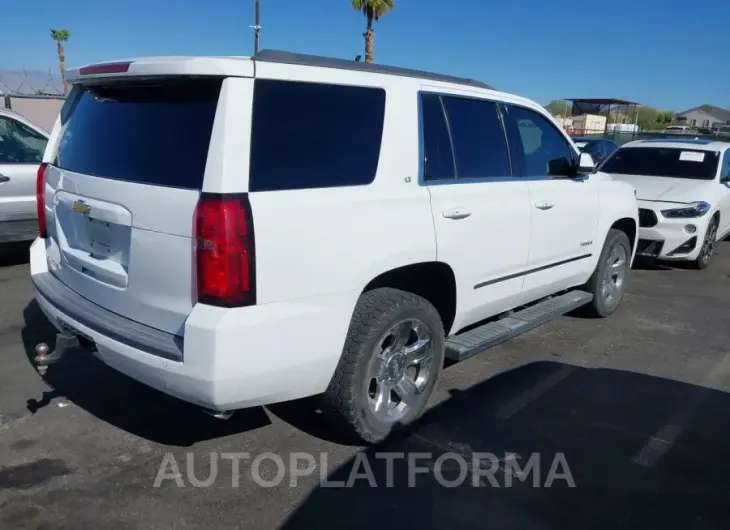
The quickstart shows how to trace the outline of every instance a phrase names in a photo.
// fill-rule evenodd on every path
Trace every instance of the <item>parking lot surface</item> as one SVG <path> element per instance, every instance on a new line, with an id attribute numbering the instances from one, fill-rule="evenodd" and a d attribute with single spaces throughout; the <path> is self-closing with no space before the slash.
<path id="1" fill-rule="evenodd" d="M 52 340 L 54 332 L 32 300 L 25 247 L 1 258 L 0 275 L 0 528 L 132 529 L 137 528 L 419 528 L 556 529 L 680 528 L 685 530 L 730 528 L 730 348 L 727 344 L 730 314 L 730 243 L 722 243 L 709 270 L 644 265 L 633 272 L 624 302 L 616 314 L 603 321 L 566 316 L 474 358 L 446 369 L 432 406 L 420 423 L 383 446 L 366 449 L 346 445 L 322 423 L 313 400 L 242 411 L 228 421 L 218 421 L 183 403 L 146 388 L 110 370 L 90 355 L 76 354 L 51 367 L 43 380 L 29 362 L 35 343 Z M 471 463 L 488 453 L 489 477 Z M 422 470 L 411 477 L 410 457 Z M 242 355 L 263 355 L 267 352 L 247 352 L 242 344 Z"/>

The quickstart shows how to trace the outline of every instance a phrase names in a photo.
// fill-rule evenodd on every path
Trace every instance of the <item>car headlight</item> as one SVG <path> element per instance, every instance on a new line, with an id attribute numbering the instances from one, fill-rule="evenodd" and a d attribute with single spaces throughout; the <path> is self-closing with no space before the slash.
<path id="1" fill-rule="evenodd" d="M 703 201 L 698 201 L 680 208 L 674 208 L 665 210 L 661 210 L 662 215 L 667 218 L 692 218 L 701 217 L 709 211 L 711 207 L 710 204 Z"/>

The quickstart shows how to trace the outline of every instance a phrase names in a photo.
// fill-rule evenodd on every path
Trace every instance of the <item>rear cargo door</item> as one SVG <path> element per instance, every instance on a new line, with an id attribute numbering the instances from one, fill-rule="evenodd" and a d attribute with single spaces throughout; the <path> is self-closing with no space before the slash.
<path id="1" fill-rule="evenodd" d="M 142 81 L 130 79 L 74 88 L 62 112 L 62 128 L 55 158 L 46 171 L 44 194 L 47 214 L 49 270 L 71 289 L 91 301 L 115 313 L 167 332 L 181 335 L 185 320 L 194 303 L 194 269 L 193 218 L 202 185 L 222 78 L 168 78 Z"/>

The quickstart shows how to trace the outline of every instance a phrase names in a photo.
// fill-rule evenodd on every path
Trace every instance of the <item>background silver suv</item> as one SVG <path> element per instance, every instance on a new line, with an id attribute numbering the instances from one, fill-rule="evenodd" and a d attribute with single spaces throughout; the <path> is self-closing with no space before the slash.
<path id="1" fill-rule="evenodd" d="M 37 234 L 36 176 L 50 134 L 16 113 L 5 109 L 0 109 L 0 244 L 15 241 L 32 240 Z"/>

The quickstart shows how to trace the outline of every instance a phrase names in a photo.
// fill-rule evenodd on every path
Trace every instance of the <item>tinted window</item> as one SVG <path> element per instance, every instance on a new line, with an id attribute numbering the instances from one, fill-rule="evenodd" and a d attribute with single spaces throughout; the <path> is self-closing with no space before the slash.
<path id="1" fill-rule="evenodd" d="M 188 81 L 85 87 L 71 104 L 64 132 L 60 142 L 56 163 L 61 168 L 80 173 L 121 180 L 164 186 L 200 189 L 202 184 L 221 83 L 220 79 L 201 81 Z"/>
<path id="2" fill-rule="evenodd" d="M 555 169 L 551 170 L 552 162 L 562 158 L 568 161 L 572 161 L 574 157 L 574 152 L 565 138 L 546 118 L 535 112 L 521 107 L 510 107 L 509 112 L 510 118 L 516 126 L 519 134 L 521 151 L 524 157 L 524 175 L 528 177 L 546 176 L 551 174 L 560 175 Z"/>
<path id="3" fill-rule="evenodd" d="M 606 156 L 610 156 L 617 148 L 618 147 L 615 143 L 610 141 L 606 141 L 605 144 L 605 154 Z"/>
<path id="4" fill-rule="evenodd" d="M 447 116 L 455 153 L 457 178 L 490 178 L 511 176 L 510 163 L 506 139 L 499 116 L 496 103 L 483 100 L 441 96 Z"/>
<path id="5" fill-rule="evenodd" d="M 423 94 L 421 102 L 424 151 L 424 179 L 428 181 L 455 178 L 455 167 L 451 142 L 440 97 L 432 94 Z"/>
<path id="6" fill-rule="evenodd" d="M 607 155 L 606 148 L 606 142 L 602 141 L 596 141 L 593 146 L 590 152 L 594 156 L 603 158 Z"/>
<path id="7" fill-rule="evenodd" d="M 46 137 L 20 122 L 14 119 L 0 115 L 0 163 L 13 164 L 34 164 L 42 162 L 42 158 L 44 153 L 47 141 Z"/>
<path id="8" fill-rule="evenodd" d="M 259 191 L 365 185 L 373 181 L 378 167 L 384 121 L 385 93 L 382 89 L 348 86 L 269 80 L 257 80 L 255 84 L 252 129 L 249 185 L 250 191 Z"/>
<path id="9" fill-rule="evenodd" d="M 628 147 L 619 149 L 602 167 L 601 171 L 609 173 L 633 175 L 639 175 L 658 176 L 710 180 L 715 177 L 718 166 L 719 153 L 715 152 L 689 149 L 654 147 Z"/>
<path id="10" fill-rule="evenodd" d="M 722 176 L 726 182 L 730 177 L 730 149 L 725 151 L 724 157 L 723 168 L 721 174 L 721 178 Z"/>

